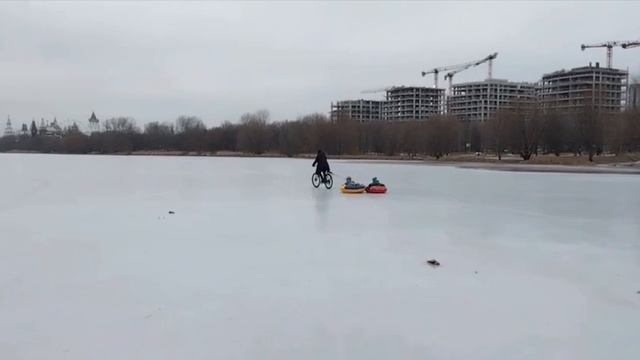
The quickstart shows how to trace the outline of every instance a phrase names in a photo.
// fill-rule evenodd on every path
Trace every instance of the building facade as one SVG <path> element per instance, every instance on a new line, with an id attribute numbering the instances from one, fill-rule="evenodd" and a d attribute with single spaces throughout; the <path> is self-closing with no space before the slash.
<path id="1" fill-rule="evenodd" d="M 627 105 L 629 109 L 633 109 L 640 110 L 640 83 L 637 83 L 629 85 L 629 96 L 627 100 Z"/>
<path id="2" fill-rule="evenodd" d="M 484 81 L 463 83 L 452 85 L 451 95 L 447 98 L 447 112 L 463 122 L 482 122 L 487 120 L 498 111 L 514 109 L 518 107 L 522 107 L 535 105 L 536 97 L 536 85 L 524 82 L 511 82 L 507 80 L 493 79 L 489 79 Z"/>
<path id="3" fill-rule="evenodd" d="M 590 65 L 569 70 L 562 70 L 543 75 L 538 91 L 538 99 L 544 111 L 556 111 L 573 113 L 592 109 L 602 113 L 616 113 L 621 111 L 626 107 L 628 84 L 628 74 L 625 70 L 601 67 L 596 62 L 595 66 Z"/>
<path id="4" fill-rule="evenodd" d="M 342 116 L 347 117 L 360 122 L 379 121 L 387 121 L 391 122 L 400 121 L 421 121 L 442 113 L 444 101 L 444 89 L 440 89 L 424 87 L 409 87 L 401 86 L 386 89 L 386 93 L 385 100 L 349 100 L 339 101 L 331 104 L 331 111 L 330 115 L 332 122 Z"/>
<path id="5" fill-rule="evenodd" d="M 425 120 L 433 116 L 443 113 L 444 96 L 445 94 L 444 89 L 439 88 L 419 87 L 409 87 L 401 86 L 388 89 L 386 93 L 386 100 L 383 106 L 383 119 L 390 122 L 401 121 L 418 121 Z"/>
<path id="6" fill-rule="evenodd" d="M 339 101 L 331 104 L 331 111 L 330 116 L 332 121 L 336 121 L 339 117 L 346 117 L 361 122 L 379 121 L 382 120 L 382 110 L 384 101 L 374 100 L 366 100 L 362 99 L 360 100 L 349 100 Z"/>

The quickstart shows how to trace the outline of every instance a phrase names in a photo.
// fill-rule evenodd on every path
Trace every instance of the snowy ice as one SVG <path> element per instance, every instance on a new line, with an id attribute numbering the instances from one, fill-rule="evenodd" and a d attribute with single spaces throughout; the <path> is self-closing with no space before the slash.
<path id="1" fill-rule="evenodd" d="M 1 154 L 0 159 L 0 359 L 578 359 L 640 359 L 640 177 L 632 175 L 555 174 L 487 171 L 442 166 L 354 161 L 331 161 L 337 182 L 332 190 L 311 187 L 312 160 L 182 157 L 88 156 Z M 337 188 L 346 175 L 367 184 L 375 175 L 390 188 L 387 195 L 343 195 Z M 438 259 L 440 267 L 427 266 L 428 259 Z"/>

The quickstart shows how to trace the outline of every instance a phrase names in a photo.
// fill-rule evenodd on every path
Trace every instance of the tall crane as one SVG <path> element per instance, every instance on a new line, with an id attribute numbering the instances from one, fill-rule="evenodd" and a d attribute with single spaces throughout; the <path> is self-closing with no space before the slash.
<path id="1" fill-rule="evenodd" d="M 483 59 L 459 64 L 441 67 L 435 68 L 431 70 L 425 71 L 421 73 L 423 77 L 429 74 L 434 74 L 434 87 L 437 88 L 438 86 L 438 74 L 441 72 L 461 69 L 465 69 L 478 64 L 479 63 L 489 62 L 488 71 L 488 78 L 490 79 L 492 76 L 492 61 L 497 57 L 498 53 L 494 53 L 489 55 Z"/>
<path id="2" fill-rule="evenodd" d="M 589 48 L 598 48 L 605 47 L 607 50 L 607 68 L 611 68 L 612 64 L 613 48 L 619 46 L 625 48 L 631 47 L 638 46 L 640 43 L 636 41 L 608 41 L 603 43 L 591 44 L 581 44 L 581 50 L 583 51 Z"/>
<path id="3" fill-rule="evenodd" d="M 636 47 L 639 47 L 640 45 L 640 40 L 636 41 L 627 41 L 622 43 L 621 46 L 624 49 Z"/>
<path id="4" fill-rule="evenodd" d="M 450 95 L 452 88 L 452 80 L 454 76 L 458 73 L 468 69 L 482 64 L 489 61 L 488 79 L 492 79 L 492 61 L 497 58 L 498 53 L 494 53 L 482 59 L 472 63 L 468 63 L 468 64 L 458 69 L 456 69 L 446 74 L 444 78 L 445 80 L 449 79 L 448 89 Z"/>

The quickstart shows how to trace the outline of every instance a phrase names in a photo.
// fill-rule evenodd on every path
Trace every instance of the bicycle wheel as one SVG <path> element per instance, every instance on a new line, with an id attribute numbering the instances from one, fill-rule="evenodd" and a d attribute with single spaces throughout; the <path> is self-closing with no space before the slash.
<path id="1" fill-rule="evenodd" d="M 331 189 L 333 185 L 333 179 L 331 175 L 332 174 L 326 173 L 325 176 L 325 182 L 324 184 L 327 189 Z"/>
<path id="2" fill-rule="evenodd" d="M 312 176 L 311 181 L 312 179 L 312 185 L 316 188 L 318 188 L 320 186 L 321 180 L 320 176 L 318 174 L 314 173 Z"/>

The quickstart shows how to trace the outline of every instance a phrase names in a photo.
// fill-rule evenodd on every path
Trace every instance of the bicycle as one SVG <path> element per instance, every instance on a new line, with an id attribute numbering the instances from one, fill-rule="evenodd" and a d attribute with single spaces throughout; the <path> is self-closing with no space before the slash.
<path id="1" fill-rule="evenodd" d="M 330 172 L 324 172 L 324 175 L 323 173 L 325 179 L 324 184 L 327 189 L 331 189 L 333 185 L 333 179 Z M 318 188 L 322 182 L 321 176 L 316 173 L 313 173 L 312 178 L 312 185 L 316 188 Z"/>

